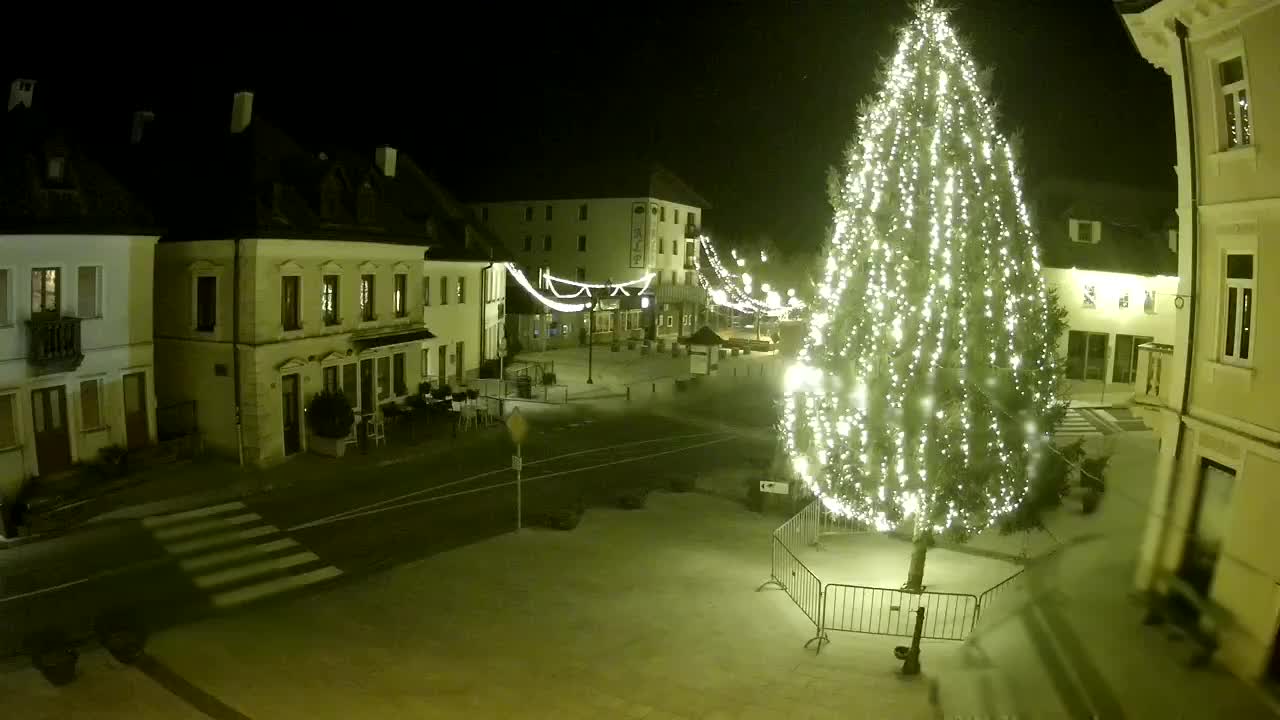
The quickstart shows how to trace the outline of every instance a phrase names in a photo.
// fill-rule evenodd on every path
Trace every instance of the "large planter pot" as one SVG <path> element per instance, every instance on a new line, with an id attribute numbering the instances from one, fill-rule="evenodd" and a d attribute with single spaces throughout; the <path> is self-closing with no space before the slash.
<path id="1" fill-rule="evenodd" d="M 343 457 L 346 445 L 346 438 L 328 438 L 313 434 L 309 436 L 308 448 L 313 452 L 320 455 L 332 457 Z"/>
<path id="2" fill-rule="evenodd" d="M 672 357 L 680 357 L 681 353 L 679 344 L 673 342 L 671 346 L 671 353 Z"/>
<path id="3" fill-rule="evenodd" d="M 660 353 L 666 351 L 666 340 L 661 338 L 656 341 L 656 351 Z"/>

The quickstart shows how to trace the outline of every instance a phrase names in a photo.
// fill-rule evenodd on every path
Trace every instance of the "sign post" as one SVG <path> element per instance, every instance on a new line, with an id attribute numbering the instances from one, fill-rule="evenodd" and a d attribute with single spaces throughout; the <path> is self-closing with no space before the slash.
<path id="1" fill-rule="evenodd" d="M 518 533 L 522 528 L 522 444 L 528 432 L 528 422 L 523 418 L 517 406 L 507 420 L 506 424 L 515 447 L 515 454 L 511 459 L 512 468 L 515 472 L 516 482 L 516 529 Z"/>

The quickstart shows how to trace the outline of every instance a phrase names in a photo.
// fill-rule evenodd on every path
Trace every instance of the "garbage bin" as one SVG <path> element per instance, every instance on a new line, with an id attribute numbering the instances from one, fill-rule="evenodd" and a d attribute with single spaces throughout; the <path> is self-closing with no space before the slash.
<path id="1" fill-rule="evenodd" d="M 516 378 L 516 385 L 517 397 L 530 400 L 533 396 L 532 391 L 532 385 L 531 378 L 525 374 Z"/>

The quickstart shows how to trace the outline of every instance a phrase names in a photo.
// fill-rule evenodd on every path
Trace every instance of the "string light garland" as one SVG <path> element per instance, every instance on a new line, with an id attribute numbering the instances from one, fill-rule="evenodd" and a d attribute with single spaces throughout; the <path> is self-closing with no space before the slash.
<path id="1" fill-rule="evenodd" d="M 519 267 L 512 263 L 505 263 L 506 270 L 527 293 L 550 309 L 562 312 L 577 312 L 588 310 L 598 291 L 604 290 L 607 297 L 642 295 L 648 288 L 654 277 L 653 272 L 636 279 L 617 283 L 591 283 L 560 278 L 547 273 L 542 275 L 555 298 L 549 297 L 538 290 Z M 557 288 L 557 284 L 567 285 L 576 289 L 564 293 Z M 586 302 L 561 302 L 577 298 L 585 298 Z"/>
<path id="2" fill-rule="evenodd" d="M 1044 419 L 1058 404 L 1052 311 L 1009 143 L 996 130 L 992 111 L 979 90 L 975 66 L 933 0 L 924 0 L 902 32 L 882 88 L 859 119 L 859 134 L 848 154 L 849 165 L 839 193 L 824 276 L 812 305 L 809 326 L 797 363 L 787 371 L 782 430 L 794 471 L 831 511 L 886 531 L 914 519 L 918 533 L 979 532 L 1015 510 L 1026 496 L 1034 462 L 1051 441 Z"/>
<path id="3" fill-rule="evenodd" d="M 699 252 L 694 253 L 694 270 L 699 283 L 717 305 L 742 312 L 777 318 L 784 318 L 804 309 L 804 303 L 795 296 L 794 290 L 788 291 L 788 300 L 783 302 L 781 294 L 773 291 L 767 283 L 761 285 L 760 289 L 765 295 L 764 301 L 753 297 L 753 279 L 749 272 L 735 273 L 729 271 L 721 261 L 717 252 L 707 236 L 700 236 L 698 240 Z M 736 250 L 731 250 L 731 256 L 739 267 L 745 267 L 746 260 L 737 256 Z M 709 278 L 702 268 L 704 256 L 713 276 Z M 759 254 L 763 262 L 767 262 L 767 255 L 763 251 Z"/>

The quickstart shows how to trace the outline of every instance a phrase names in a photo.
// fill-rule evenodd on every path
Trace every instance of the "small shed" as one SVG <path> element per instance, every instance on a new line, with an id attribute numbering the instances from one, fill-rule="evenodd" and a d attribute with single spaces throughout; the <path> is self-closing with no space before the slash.
<path id="1" fill-rule="evenodd" d="M 700 375 L 712 375 L 718 368 L 718 348 L 725 342 L 720 336 L 705 325 L 684 341 L 688 347 L 691 374 L 695 376 Z"/>

